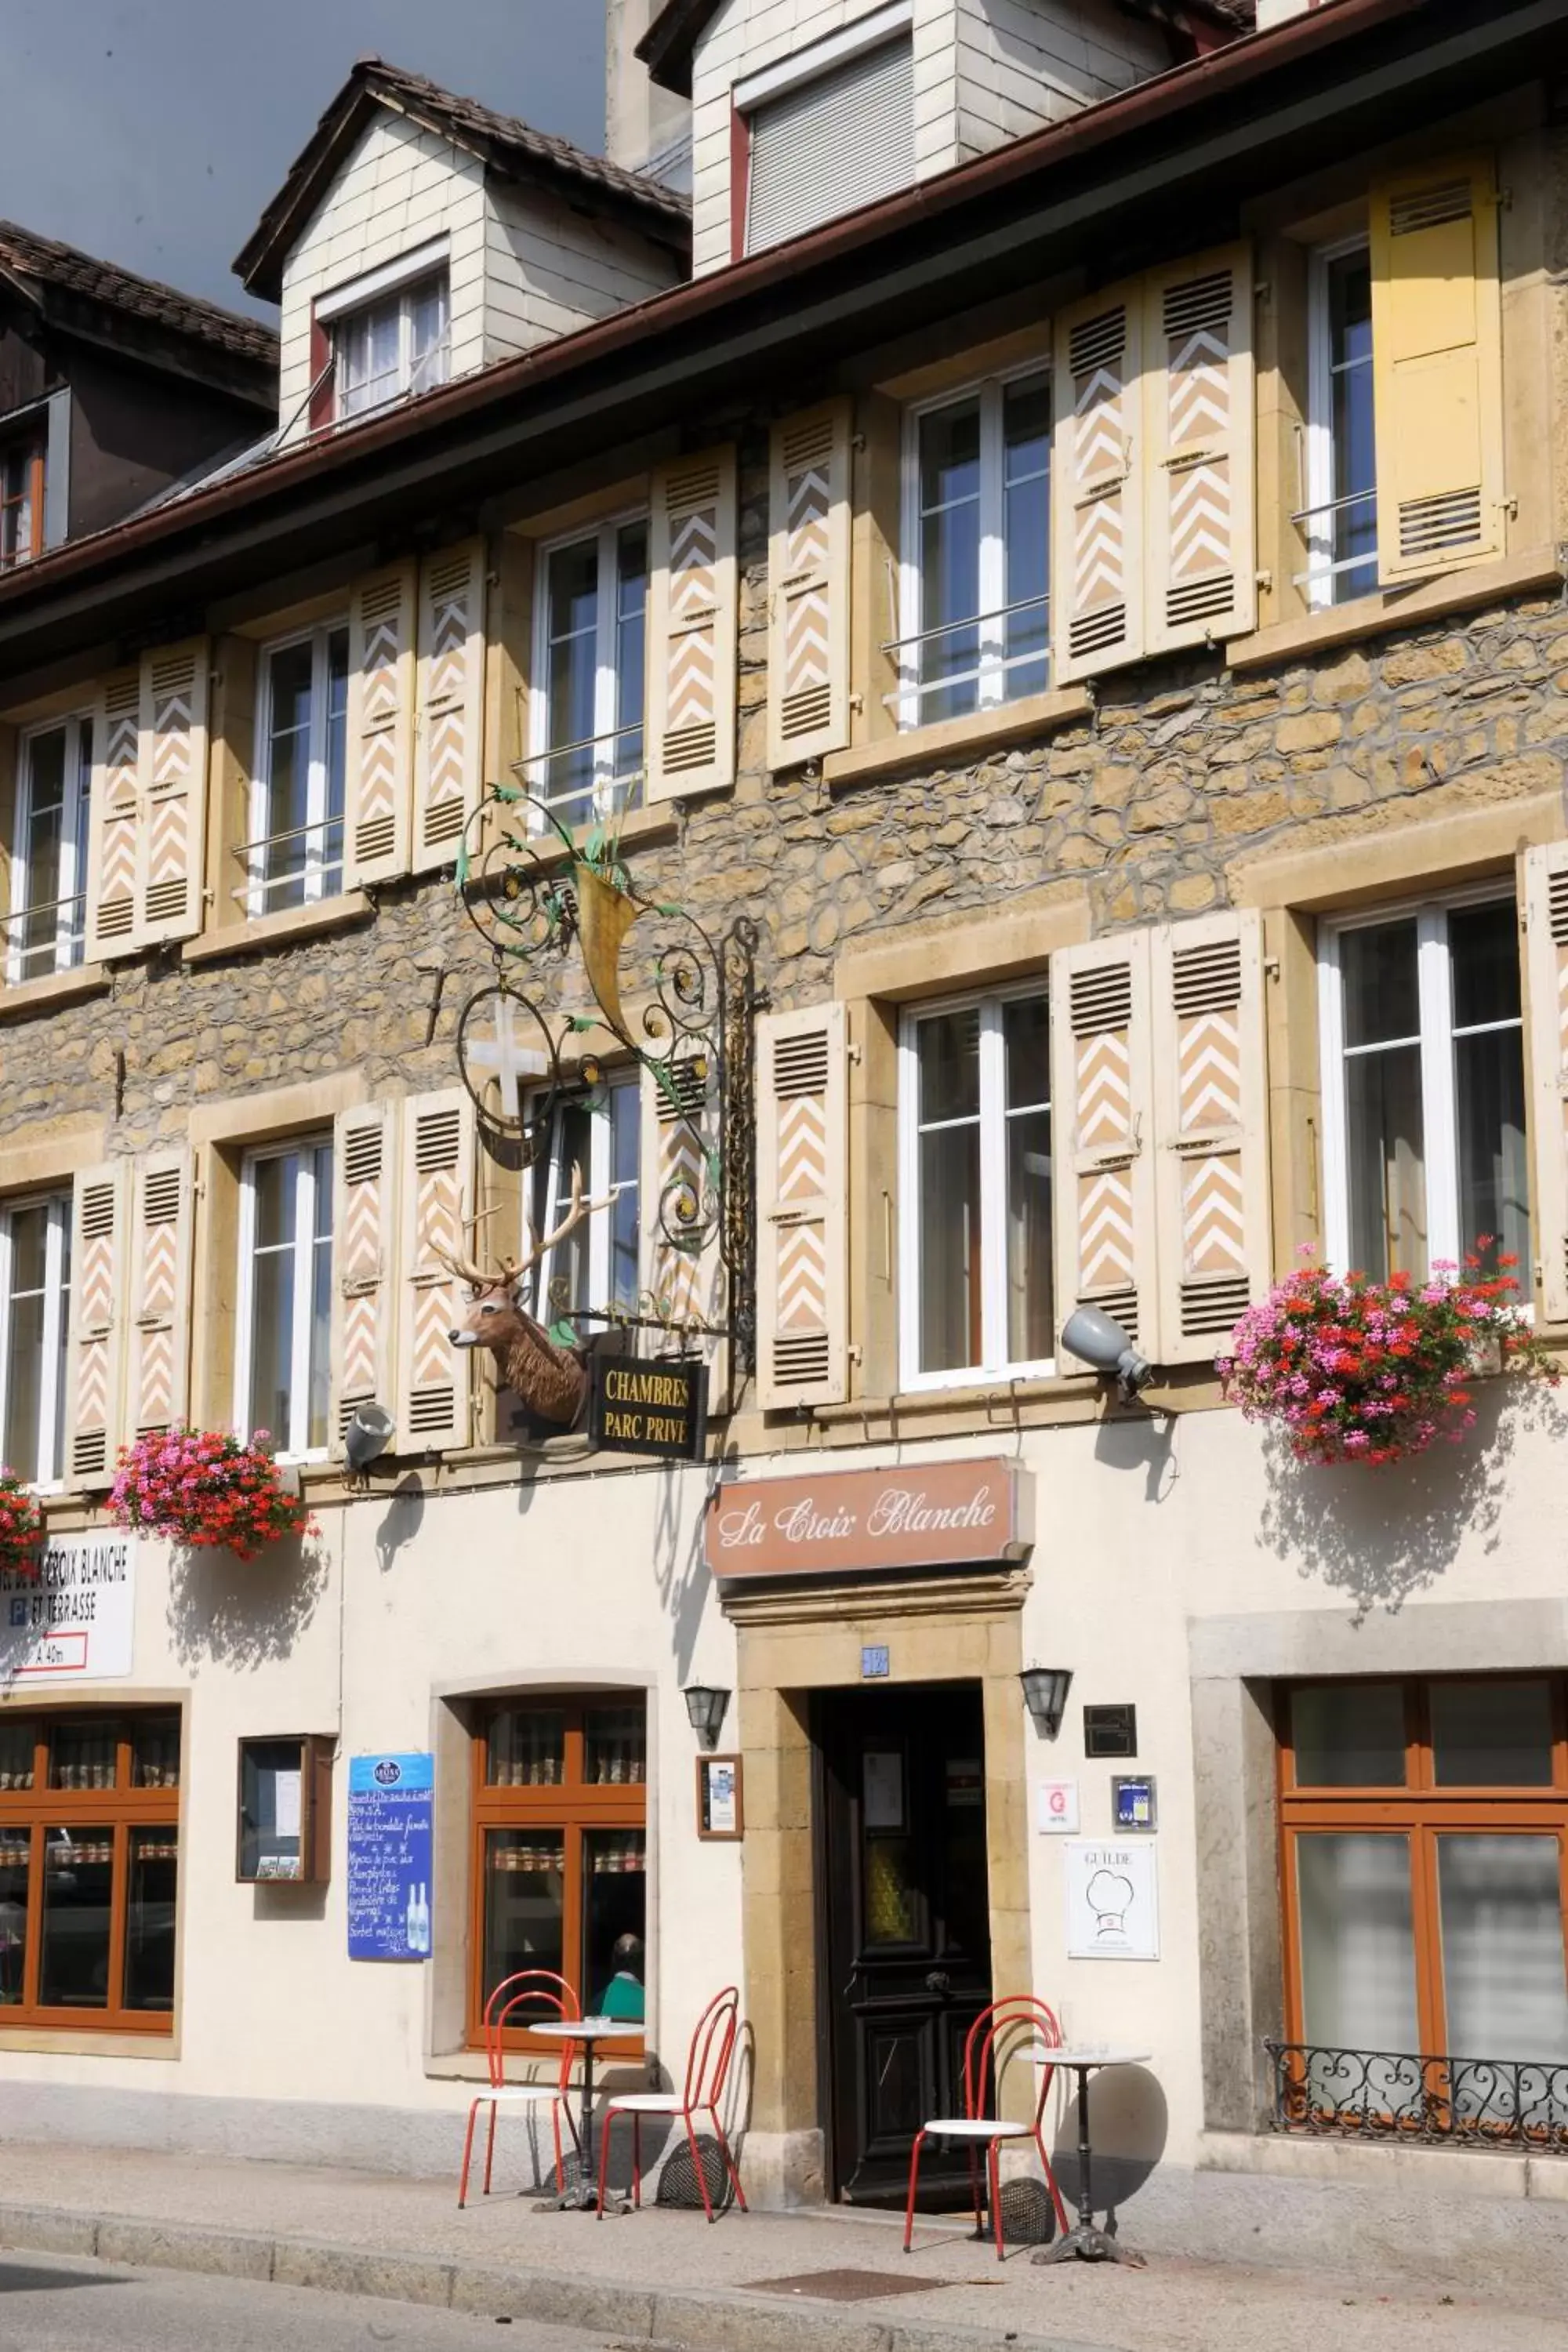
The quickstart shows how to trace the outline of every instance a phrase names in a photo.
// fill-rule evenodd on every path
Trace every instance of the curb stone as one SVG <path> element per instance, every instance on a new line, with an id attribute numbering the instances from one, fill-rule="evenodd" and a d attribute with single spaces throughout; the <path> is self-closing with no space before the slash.
<path id="1" fill-rule="evenodd" d="M 666 2291 L 493 2265 L 384 2254 L 371 2249 L 111 2215 L 99 2216 L 0 2203 L 0 2248 L 80 2255 L 130 2267 L 160 2268 L 301 2286 L 489 2315 L 526 2316 L 542 2324 L 608 2331 L 628 2343 L 673 2347 L 673 2352 L 1105 2352 L 1098 2347 L 1059 2336 L 851 2316 L 827 2303 L 698 2289 Z"/>

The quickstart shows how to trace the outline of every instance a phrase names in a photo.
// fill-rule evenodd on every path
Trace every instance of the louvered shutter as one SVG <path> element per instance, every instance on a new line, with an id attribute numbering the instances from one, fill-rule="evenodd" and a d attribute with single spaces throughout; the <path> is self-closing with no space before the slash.
<path id="1" fill-rule="evenodd" d="M 1373 185 L 1370 205 L 1373 376 L 1380 580 L 1393 582 L 1433 575 L 1504 551 L 1501 351 L 1498 205 L 1493 167 L 1486 161 L 1468 160 Z"/>
<path id="2" fill-rule="evenodd" d="M 357 1405 L 374 1400 L 394 1411 L 395 1304 L 394 1272 L 396 1261 L 397 1105 L 384 1103 L 339 1113 L 335 1122 L 331 1367 L 332 1388 L 331 1434 L 334 1453 L 341 1454 L 343 1433 Z"/>
<path id="3" fill-rule="evenodd" d="M 90 798 L 87 926 L 87 954 L 93 961 L 130 952 L 137 946 L 138 842 L 142 814 L 141 742 L 142 677 L 140 667 L 114 672 L 100 683 L 95 702 Z"/>
<path id="4" fill-rule="evenodd" d="M 1253 277 L 1250 249 L 1244 245 L 1148 279 L 1144 312 L 1145 651 L 1149 654 L 1249 631 L 1256 622 L 1254 400 L 1252 335 Z"/>
<path id="5" fill-rule="evenodd" d="M 648 669 L 647 798 L 654 802 L 726 786 L 733 781 L 735 763 L 735 707 L 738 631 L 736 544 L 736 463 L 733 446 L 725 446 L 658 469 L 652 485 L 647 661 Z"/>
<path id="6" fill-rule="evenodd" d="M 765 1410 L 844 1402 L 847 1394 L 847 1020 L 841 1002 L 764 1017 L 757 1024 L 757 1244 L 758 1370 L 760 1400 Z"/>
<path id="7" fill-rule="evenodd" d="M 128 1351 L 126 1426 L 132 1436 L 164 1430 L 184 1419 L 187 1411 L 192 1230 L 192 1162 L 189 1151 L 182 1150 L 152 1153 L 136 1163 L 132 1234 L 132 1312 Z"/>
<path id="8" fill-rule="evenodd" d="M 1054 472 L 1055 543 L 1051 579 L 1054 676 L 1058 684 L 1140 657 L 1143 649 L 1143 547 L 1141 283 L 1133 280 L 1066 311 L 1056 330 Z"/>
<path id="9" fill-rule="evenodd" d="M 852 406 L 846 399 L 775 425 L 772 436 L 770 509 L 770 633 L 768 671 L 768 764 L 775 770 L 846 747 L 849 740 L 850 444 Z"/>
<path id="10" fill-rule="evenodd" d="M 68 1484 L 80 1490 L 105 1487 L 113 1481 L 121 1421 L 123 1352 L 127 1321 L 125 1247 L 132 1161 L 123 1159 L 77 1173 L 73 1182 L 70 1307 L 68 1341 L 66 1463 Z"/>
<path id="11" fill-rule="evenodd" d="M 408 867 L 415 697 L 416 572 L 413 563 L 400 563 L 358 582 L 351 597 L 345 838 L 345 887 L 353 888 L 405 873 Z"/>
<path id="12" fill-rule="evenodd" d="M 398 1448 L 408 1453 L 466 1446 L 470 1441 L 470 1349 L 453 1348 L 449 1338 L 466 1303 L 462 1286 L 435 1255 L 437 1248 L 468 1256 L 473 1238 L 466 1222 L 470 1213 L 475 1141 L 473 1105 L 465 1089 L 412 1097 L 404 1107 L 401 1184 L 402 1274 L 398 1333 Z"/>
<path id="13" fill-rule="evenodd" d="M 195 937 L 202 927 L 207 789 L 209 647 L 203 637 L 151 653 L 142 659 L 141 700 L 142 818 L 138 835 L 138 944 Z"/>
<path id="14" fill-rule="evenodd" d="M 1568 1324 L 1568 842 L 1527 850 L 1524 861 L 1531 1022 L 1531 1117 L 1538 1286 L 1545 1319 L 1553 1325 Z"/>
<path id="15" fill-rule="evenodd" d="M 1049 986 L 1053 1043 L 1053 1127 L 1057 1176 L 1055 1213 L 1058 1332 L 1078 1305 L 1095 1305 L 1117 1320 L 1147 1350 L 1157 1328 L 1156 1248 L 1150 1021 L 1150 934 L 1138 930 L 1061 951 L 1049 961 Z"/>
<path id="16" fill-rule="evenodd" d="M 909 185 L 914 179 L 914 74 L 912 40 L 905 33 L 755 108 L 750 116 L 751 152 L 746 248 L 757 252 Z"/>
<path id="17" fill-rule="evenodd" d="M 716 1216 L 699 1249 L 684 1245 L 682 1207 L 695 1208 L 700 1221 L 706 1222 L 716 1200 L 718 1181 L 719 1108 L 717 1071 L 682 1057 L 666 1065 L 662 1076 L 645 1067 L 641 1079 L 641 1147 L 639 1158 L 639 1286 L 655 1316 L 727 1326 L 729 1304 Z M 675 1335 L 671 1347 L 681 1355 L 700 1356 L 709 1367 L 709 1411 L 715 1415 L 729 1409 L 730 1351 L 727 1340 Z M 655 1353 L 658 1335 L 644 1332 L 638 1352 Z"/>
<path id="18" fill-rule="evenodd" d="M 426 560 L 420 579 L 417 750 L 416 762 L 413 865 L 419 871 L 455 862 L 465 828 L 480 798 L 483 760 L 486 542 L 477 539 Z"/>
<path id="19" fill-rule="evenodd" d="M 1162 1364 L 1211 1361 L 1247 1307 L 1268 1294 L 1271 1267 L 1268 1139 L 1266 1017 L 1260 914 L 1250 910 L 1193 919 L 1158 929 L 1152 940 L 1152 981 L 1160 1310 L 1158 1332 L 1145 1335 L 1146 1350 Z"/>

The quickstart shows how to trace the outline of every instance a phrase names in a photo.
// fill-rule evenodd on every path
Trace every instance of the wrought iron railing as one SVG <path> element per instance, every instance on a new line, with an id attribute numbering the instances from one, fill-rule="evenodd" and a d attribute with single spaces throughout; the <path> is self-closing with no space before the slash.
<path id="1" fill-rule="evenodd" d="M 1266 2042 L 1274 2074 L 1273 2128 L 1305 2136 L 1403 2140 L 1568 2152 L 1568 2059 L 1487 2059 L 1384 2052 Z"/>

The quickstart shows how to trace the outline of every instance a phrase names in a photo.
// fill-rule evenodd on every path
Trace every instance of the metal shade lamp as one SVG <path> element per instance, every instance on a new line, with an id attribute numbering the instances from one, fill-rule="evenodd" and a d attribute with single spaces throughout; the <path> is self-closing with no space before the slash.
<path id="1" fill-rule="evenodd" d="M 1031 1666 L 1022 1670 L 1019 1677 L 1027 1708 L 1037 1728 L 1043 1737 L 1054 1740 L 1059 1732 L 1073 1676 L 1072 1670 Z"/>
<path id="2" fill-rule="evenodd" d="M 696 1685 L 686 1686 L 683 1693 L 690 1722 L 703 1746 L 711 1750 L 716 1745 L 727 1710 L 731 1695 L 729 1689 Z"/>
<path id="3" fill-rule="evenodd" d="M 393 1415 L 384 1407 L 373 1400 L 357 1405 L 343 1433 L 344 1452 L 351 1478 L 363 1485 L 369 1466 L 387 1451 L 396 1428 Z"/>
<path id="4" fill-rule="evenodd" d="M 1062 1348 L 1103 1376 L 1115 1378 L 1121 1402 L 1131 1405 L 1155 1377 L 1154 1367 L 1140 1354 L 1129 1332 L 1099 1307 L 1089 1306 L 1077 1308 L 1062 1328 Z"/>

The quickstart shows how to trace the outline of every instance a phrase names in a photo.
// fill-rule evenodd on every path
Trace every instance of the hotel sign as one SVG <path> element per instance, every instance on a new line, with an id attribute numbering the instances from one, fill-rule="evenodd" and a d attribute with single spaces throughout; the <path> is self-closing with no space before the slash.
<path id="1" fill-rule="evenodd" d="M 588 1415 L 589 1442 L 595 1448 L 679 1460 L 701 1460 L 705 1454 L 707 1416 L 707 1368 L 701 1360 L 641 1360 L 629 1357 L 603 1355 L 591 1358 Z"/>
<path id="2" fill-rule="evenodd" d="M 847 1573 L 1015 1561 L 1025 1556 L 1033 1542 L 1033 1487 L 1031 1475 L 1015 1461 L 992 1458 L 725 1484 L 710 1501 L 703 1530 L 707 1563 L 718 1579 Z"/>

